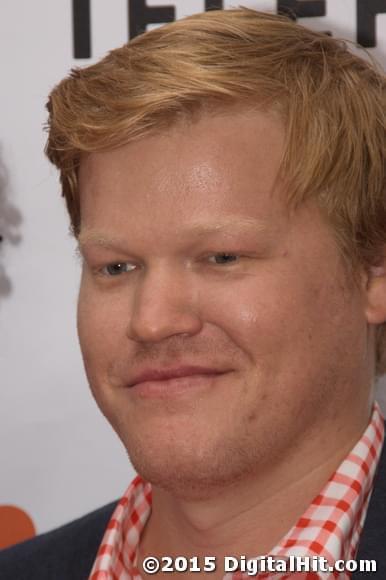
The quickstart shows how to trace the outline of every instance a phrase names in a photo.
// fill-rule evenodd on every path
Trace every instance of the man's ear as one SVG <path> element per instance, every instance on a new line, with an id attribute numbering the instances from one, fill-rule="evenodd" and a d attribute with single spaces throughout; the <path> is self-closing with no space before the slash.
<path id="1" fill-rule="evenodd" d="M 377 265 L 369 267 L 367 277 L 367 283 L 366 287 L 367 301 L 365 313 L 369 324 L 380 324 L 386 321 L 386 254 Z"/>

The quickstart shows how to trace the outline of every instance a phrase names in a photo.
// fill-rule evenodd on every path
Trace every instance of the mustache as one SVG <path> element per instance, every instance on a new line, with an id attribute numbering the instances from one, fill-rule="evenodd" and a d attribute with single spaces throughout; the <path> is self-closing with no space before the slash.
<path id="1" fill-rule="evenodd" d="M 148 343 L 132 343 L 130 350 L 126 357 L 121 357 L 113 362 L 110 375 L 118 377 L 126 376 L 129 370 L 147 365 L 155 367 L 166 367 L 181 364 L 187 364 L 201 366 L 221 366 L 228 365 L 240 358 L 240 351 L 236 345 L 227 340 L 212 337 L 200 338 L 177 335 L 169 337 L 161 342 Z"/>
<path id="2" fill-rule="evenodd" d="M 176 335 L 167 338 L 161 342 L 149 343 L 136 343 L 133 347 L 131 357 L 139 362 L 160 360 L 161 361 L 168 361 L 180 358 L 184 358 L 193 356 L 204 357 L 211 353 L 224 354 L 233 358 L 236 354 L 238 349 L 235 345 L 226 340 L 220 340 L 217 338 L 211 337 L 201 338 L 188 336 Z"/>

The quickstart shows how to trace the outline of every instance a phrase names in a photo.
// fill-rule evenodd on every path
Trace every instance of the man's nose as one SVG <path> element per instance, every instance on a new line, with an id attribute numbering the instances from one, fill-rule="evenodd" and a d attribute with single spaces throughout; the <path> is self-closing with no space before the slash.
<path id="1" fill-rule="evenodd" d="M 178 274 L 174 271 L 164 271 L 157 270 L 144 272 L 137 282 L 131 304 L 130 318 L 127 329 L 127 334 L 130 339 L 140 342 L 158 342 L 175 335 L 194 335 L 201 331 L 202 321 L 198 311 L 197 290 L 191 280 L 188 272 Z"/>

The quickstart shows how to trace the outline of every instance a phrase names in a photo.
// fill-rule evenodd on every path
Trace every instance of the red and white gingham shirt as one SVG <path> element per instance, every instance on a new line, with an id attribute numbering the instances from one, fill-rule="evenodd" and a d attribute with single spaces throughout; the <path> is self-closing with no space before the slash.
<path id="1" fill-rule="evenodd" d="M 305 512 L 274 549 L 270 551 L 270 555 L 282 558 L 292 555 L 301 556 L 323 556 L 332 564 L 337 560 L 354 560 L 366 514 L 384 438 L 384 422 L 378 404 L 375 403 L 370 423 L 361 438 Z M 141 575 L 135 564 L 140 537 L 151 511 L 151 485 L 138 476 L 131 484 L 117 506 L 110 520 L 95 561 L 89 580 L 141 580 Z M 336 573 L 296 573 L 296 578 L 349 578 L 349 575 L 340 574 Z M 276 580 L 290 578 L 288 574 L 270 574 Z M 223 578 L 235 580 L 245 576 L 228 574 Z M 259 573 L 258 578 L 270 578 L 269 574 Z"/>

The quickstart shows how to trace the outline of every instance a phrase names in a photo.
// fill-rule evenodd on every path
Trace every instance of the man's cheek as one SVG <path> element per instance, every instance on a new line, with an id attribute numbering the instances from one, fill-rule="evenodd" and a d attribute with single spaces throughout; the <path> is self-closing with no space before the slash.
<path id="1" fill-rule="evenodd" d="M 87 309 L 80 314 L 78 318 L 78 329 L 80 345 L 83 353 L 90 357 L 93 356 L 98 357 L 102 360 L 108 359 L 116 351 L 119 341 L 118 336 L 122 335 L 122 330 L 113 317 L 109 316 L 109 312 L 104 312 L 103 307 L 98 311 L 91 312 Z"/>
<path id="2" fill-rule="evenodd" d="M 79 298 L 78 307 L 77 325 L 80 345 L 84 358 L 88 360 L 91 356 L 100 354 L 106 346 L 106 341 L 108 341 L 111 335 L 109 324 L 111 324 L 111 318 L 106 310 L 106 306 L 91 293 L 86 290 L 81 290 Z"/>

